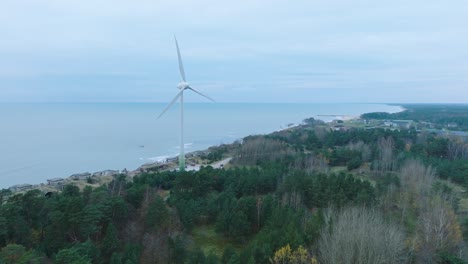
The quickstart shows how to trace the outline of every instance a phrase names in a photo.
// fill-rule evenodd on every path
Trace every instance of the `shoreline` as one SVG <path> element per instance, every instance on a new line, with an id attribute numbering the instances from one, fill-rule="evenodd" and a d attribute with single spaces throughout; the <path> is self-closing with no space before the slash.
<path id="1" fill-rule="evenodd" d="M 168 154 L 170 155 L 165 155 L 155 156 L 156 160 L 143 163 L 139 165 L 133 170 L 128 170 L 125 168 L 121 171 L 132 177 L 137 174 L 142 172 L 142 169 L 154 166 L 163 165 L 170 167 L 170 160 L 174 160 L 178 158 L 178 155 Z M 324 115 L 326 114 L 322 114 L 311 116 L 325 123 L 330 123 L 337 120 L 347 121 L 360 118 L 360 116 L 352 115 L 346 115 L 342 114 L 338 115 L 334 114 Z M 291 123 L 284 125 L 280 125 L 280 129 L 274 129 L 271 131 L 260 133 L 256 133 L 259 135 L 263 135 L 267 134 L 281 131 L 295 128 L 300 126 L 304 124 L 303 121 L 296 123 Z M 241 139 L 249 135 L 242 136 L 244 137 L 234 138 L 227 143 L 218 144 L 214 144 L 206 148 L 186 152 L 186 156 L 194 155 L 201 152 L 207 152 L 211 147 L 215 147 L 224 144 L 231 144 L 236 141 Z M 94 175 L 101 174 L 106 175 L 106 171 L 116 171 L 121 172 L 117 170 L 111 170 L 103 170 L 92 173 L 87 172 L 85 173 L 75 173 L 67 177 L 63 178 L 53 178 L 56 179 L 61 179 L 65 180 L 81 174 L 88 174 L 92 176 Z M 11 185 L 5 189 L 9 189 L 16 186 L 27 185 L 32 186 L 32 188 L 38 187 L 49 186 L 47 182 L 53 179 L 46 179 L 46 180 L 37 184 L 29 184 L 27 183 Z M 390 112 L 392 113 L 401 112 L 406 110 L 403 106 L 399 105 L 391 104 L 383 104 L 381 105 L 394 106 L 398 106 L 400 111 Z M 326 118 L 320 118 L 323 117 L 336 117 L 329 120 Z M 251 135 L 256 135 L 253 132 Z"/>

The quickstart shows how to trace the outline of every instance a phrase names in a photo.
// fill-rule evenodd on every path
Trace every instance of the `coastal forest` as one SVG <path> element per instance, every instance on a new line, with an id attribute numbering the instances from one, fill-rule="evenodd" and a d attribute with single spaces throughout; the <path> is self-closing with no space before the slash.
<path id="1" fill-rule="evenodd" d="M 67 185 L 59 192 L 45 194 L 38 190 L 16 193 L 3 189 L 0 194 L 0 263 L 58 263 L 63 264 L 110 263 L 115 264 L 148 263 L 230 263 L 322 263 L 326 264 L 339 263 L 468 263 L 468 192 L 468 138 L 418 129 L 414 126 L 408 128 L 362 127 L 348 127 L 342 124 L 337 128 L 309 117 L 301 125 L 266 135 L 249 136 L 231 144 L 213 147 L 205 158 L 210 161 L 232 158 L 226 166 L 216 169 L 208 165 L 197 171 L 149 170 L 131 178 L 125 175 L 116 175 L 110 183 L 96 188 Z M 467 125 L 465 117 L 456 116 L 444 123 L 430 114 L 420 116 L 419 121 L 435 122 L 442 127 L 454 122 L 463 128 Z M 395 117 L 375 113 L 364 115 L 365 119 L 386 119 Z M 405 113 L 398 114 L 408 119 L 411 113 Z"/>

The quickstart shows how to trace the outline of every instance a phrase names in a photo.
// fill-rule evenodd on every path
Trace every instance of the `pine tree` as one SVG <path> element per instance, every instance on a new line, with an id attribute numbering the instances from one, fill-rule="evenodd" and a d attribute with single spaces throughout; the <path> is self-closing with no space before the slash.
<path id="1" fill-rule="evenodd" d="M 120 242 L 117 235 L 117 231 L 114 225 L 115 224 L 110 223 L 107 228 L 105 236 L 102 242 L 102 250 L 104 254 L 104 259 L 109 260 L 113 253 L 119 250 L 120 244 Z"/>

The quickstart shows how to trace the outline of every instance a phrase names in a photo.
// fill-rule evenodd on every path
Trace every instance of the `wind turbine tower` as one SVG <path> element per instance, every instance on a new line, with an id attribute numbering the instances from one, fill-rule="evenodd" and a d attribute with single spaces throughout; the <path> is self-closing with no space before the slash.
<path id="1" fill-rule="evenodd" d="M 179 97 L 180 99 L 180 120 L 181 124 L 180 129 L 181 129 L 180 134 L 180 148 L 179 163 L 179 167 L 180 171 L 184 171 L 185 169 L 184 136 L 184 107 L 183 98 L 185 90 L 190 90 L 214 102 L 214 100 L 191 87 L 186 80 L 185 73 L 183 65 L 180 51 L 176 37 L 174 36 L 175 43 L 177 51 L 179 69 L 181 77 L 181 82 L 176 86 L 180 90 L 174 98 L 169 104 L 161 113 L 158 117 L 158 119 L 176 102 Z"/>

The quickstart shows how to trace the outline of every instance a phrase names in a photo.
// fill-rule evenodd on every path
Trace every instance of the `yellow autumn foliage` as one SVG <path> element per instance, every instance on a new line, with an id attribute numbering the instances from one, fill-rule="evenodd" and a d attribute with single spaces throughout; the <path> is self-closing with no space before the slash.
<path id="1" fill-rule="evenodd" d="M 312 257 L 304 247 L 300 246 L 294 251 L 293 252 L 289 244 L 281 248 L 276 251 L 272 260 L 270 261 L 274 264 L 318 264 L 318 261 L 313 257 Z"/>

